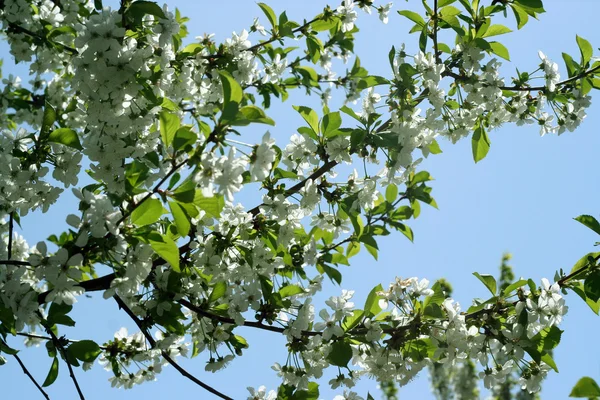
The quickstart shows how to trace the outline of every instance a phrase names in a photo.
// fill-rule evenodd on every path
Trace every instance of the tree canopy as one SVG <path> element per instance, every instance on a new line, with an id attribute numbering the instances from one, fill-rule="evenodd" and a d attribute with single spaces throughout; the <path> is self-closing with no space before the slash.
<path id="1" fill-rule="evenodd" d="M 273 367 L 282 379 L 278 388 L 249 387 L 249 399 L 319 399 L 319 384 L 339 388 L 339 399 L 371 399 L 374 394 L 353 392 L 355 381 L 365 375 L 383 384 L 406 384 L 427 366 L 433 371 L 458 367 L 458 373 L 479 374 L 485 387 L 497 390 L 510 378 L 528 393 L 537 393 L 546 374 L 558 368 L 551 355 L 563 333 L 559 326 L 568 309 L 564 296 L 573 291 L 598 315 L 600 304 L 600 252 L 588 252 L 571 270 L 549 271 L 550 279 L 515 278 L 504 269 L 499 279 L 482 271 L 473 273 L 490 294 L 463 309 L 451 296 L 451 287 L 443 280 L 432 282 L 422 277 L 403 278 L 371 288 L 365 304 L 355 304 L 352 289 L 341 289 L 322 304 L 312 301 L 327 279 L 342 287 L 344 268 L 361 250 L 378 259 L 380 237 L 397 231 L 413 241 L 412 221 L 437 204 L 432 194 L 431 175 L 419 167 L 423 157 L 441 157 L 440 141 L 470 140 L 475 163 L 485 158 L 491 148 L 490 131 L 506 124 L 539 126 L 540 135 L 571 133 L 584 121 L 593 90 L 600 88 L 600 64 L 589 41 L 577 35 L 578 55 L 563 54 L 565 77 L 558 64 L 539 51 L 539 67 L 504 78 L 500 65 L 511 61 L 509 50 L 501 41 L 513 22 L 518 30 L 544 13 L 542 0 L 424 0 L 419 13 L 392 4 L 361 0 L 329 5 L 311 19 L 297 21 L 261 2 L 256 5 L 261 17 L 220 44 L 210 35 L 187 38 L 187 18 L 175 9 L 148 1 L 122 0 L 116 9 L 103 5 L 101 0 L 0 0 L 3 35 L 16 62 L 27 65 L 32 76 L 28 85 L 11 74 L 2 81 L 0 143 L 0 364 L 14 358 L 44 398 L 64 364 L 80 399 L 86 398 L 76 375 L 99 361 L 111 374 L 112 386 L 128 388 L 153 380 L 167 365 L 215 396 L 229 400 L 227 391 L 189 373 L 177 358 L 207 355 L 206 372 L 220 371 L 249 347 L 240 326 L 285 337 L 288 357 Z M 361 13 L 376 14 L 384 25 L 403 17 L 413 25 L 406 39 L 418 42 L 419 52 L 409 55 L 401 41 L 381 58 L 390 64 L 387 76 L 371 75 L 353 50 Z M 122 329 L 102 343 L 63 335 L 60 328 L 76 325 L 71 313 L 80 296 L 99 291 L 134 322 L 138 332 Z M 15 229 L 32 211 L 53 212 L 66 188 L 74 192 L 80 207 L 64 217 L 69 228 L 33 245 Z M 321 107 L 291 103 L 301 126 L 281 144 L 271 109 L 275 102 L 284 102 L 294 90 L 321 99 Z M 43 343 L 52 365 L 44 381 L 32 377 L 12 343 L 20 336 L 29 344 Z M 600 397 L 599 385 L 586 376 L 573 388 L 573 397 Z M 600 223 L 591 215 L 579 215 L 576 220 L 600 235 Z M 265 125 L 260 142 L 248 138 L 247 126 Z M 258 192 L 256 204 L 240 204 L 240 193 Z M 344 97 L 344 106 L 330 109 L 332 96 Z M 338 371 L 335 379 L 322 383 L 325 370 Z"/>

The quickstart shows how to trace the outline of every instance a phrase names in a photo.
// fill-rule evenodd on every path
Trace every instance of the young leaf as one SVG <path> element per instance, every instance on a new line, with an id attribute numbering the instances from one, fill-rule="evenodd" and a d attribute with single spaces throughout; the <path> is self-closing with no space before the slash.
<path id="1" fill-rule="evenodd" d="M 277 18 L 275 13 L 272 9 L 271 7 L 264 3 L 258 3 L 258 5 L 266 16 L 269 21 L 274 29 L 276 30 L 277 26 Z"/>
<path id="2" fill-rule="evenodd" d="M 148 198 L 141 203 L 131 214 L 131 222 L 139 227 L 151 224 L 157 221 L 163 213 L 163 209 L 161 201 L 157 199 L 153 198 Z"/>
<path id="3" fill-rule="evenodd" d="M 81 340 L 73 343 L 68 347 L 68 351 L 76 358 L 84 362 L 93 362 L 101 352 L 101 350 L 98 344 L 91 340 Z"/>
<path id="4" fill-rule="evenodd" d="M 580 398 L 587 398 L 600 397 L 600 387 L 595 381 L 595 380 L 589 377 L 582 377 L 576 384 L 572 389 L 569 397 Z"/>
<path id="5" fill-rule="evenodd" d="M 78 150 L 83 150 L 81 145 L 77 134 L 74 130 L 67 128 L 58 128 L 51 132 L 48 137 L 48 142 L 56 143 L 68 146 L 74 148 Z"/>
<path id="6" fill-rule="evenodd" d="M 346 367 L 348 363 L 352 358 L 353 353 L 350 344 L 344 341 L 338 341 L 331 344 L 331 349 L 327 357 L 327 361 L 332 365 L 342 367 Z"/>
<path id="7" fill-rule="evenodd" d="M 494 296 L 496 295 L 496 291 L 497 287 L 496 281 L 494 277 L 490 275 L 482 275 L 474 271 L 473 275 L 477 277 L 490 291 Z"/>
<path id="8" fill-rule="evenodd" d="M 161 138 L 163 142 L 166 146 L 170 146 L 170 145 L 174 138 L 176 133 L 180 126 L 180 122 L 179 117 L 171 113 L 166 111 L 162 111 L 159 115 L 160 123 L 160 128 Z"/>
<path id="9" fill-rule="evenodd" d="M 598 234 L 600 234 L 600 224 L 596 219 L 595 217 L 588 215 L 581 215 L 575 218 L 573 218 Z"/>
<path id="10" fill-rule="evenodd" d="M 177 228 L 179 235 L 183 237 L 187 236 L 190 230 L 191 226 L 190 222 L 187 216 L 181 206 L 177 202 L 169 201 L 169 207 L 173 216 L 175 224 Z"/>
<path id="11" fill-rule="evenodd" d="M 172 143 L 173 143 L 173 148 L 177 151 L 185 149 L 186 146 L 193 146 L 196 142 L 198 138 L 196 133 L 192 131 L 186 127 L 182 127 L 177 130 L 174 135 Z"/>
<path id="12" fill-rule="evenodd" d="M 585 39 L 577 35 L 576 40 L 580 50 L 582 63 L 581 61 L 582 66 L 584 66 L 591 60 L 593 53 L 593 48 L 589 42 Z"/>
<path id="13" fill-rule="evenodd" d="M 487 30 L 481 37 L 486 38 L 484 37 L 488 37 L 500 35 L 512 32 L 512 30 L 505 26 L 501 25 L 491 25 Z"/>
<path id="14" fill-rule="evenodd" d="M 225 295 L 227 287 L 227 285 L 225 281 L 218 281 L 213 288 L 212 292 L 210 294 L 208 299 L 208 303 L 213 303 Z"/>
<path id="15" fill-rule="evenodd" d="M 379 285 L 373 288 L 369 294 L 365 303 L 364 308 L 365 317 L 369 317 L 377 315 L 382 310 L 379 304 L 379 299 L 382 297 L 378 293 L 383 291 L 383 287 L 380 283 Z"/>
<path id="16" fill-rule="evenodd" d="M 341 117 L 339 112 L 334 112 L 324 115 L 321 121 L 321 131 L 326 138 L 332 136 L 340 128 L 342 121 Z"/>
<path id="17" fill-rule="evenodd" d="M 490 148 L 490 141 L 485 131 L 482 127 L 478 127 L 473 133 L 472 142 L 472 151 L 474 160 L 476 163 L 485 158 Z"/>
<path id="18" fill-rule="evenodd" d="M 284 298 L 299 294 L 305 292 L 305 290 L 299 286 L 295 285 L 291 284 L 293 285 L 289 285 L 285 286 L 279 290 L 279 295 L 280 293 L 281 298 Z"/>
<path id="19" fill-rule="evenodd" d="M 224 102 L 223 107 L 222 118 L 225 122 L 229 122 L 235 119 L 238 110 L 243 97 L 243 90 L 239 84 L 228 71 L 219 71 L 220 78 L 222 85 Z"/>
<path id="20" fill-rule="evenodd" d="M 309 125 L 313 132 L 318 136 L 319 132 L 319 119 L 317 113 L 312 109 L 308 107 L 304 106 L 292 106 L 302 117 Z"/>
<path id="21" fill-rule="evenodd" d="M 51 367 L 44 382 L 43 382 L 42 386 L 45 387 L 52 385 L 55 381 L 58 375 L 59 369 L 59 362 L 57 357 L 54 357 Z"/>
<path id="22" fill-rule="evenodd" d="M 498 42 L 492 41 L 493 42 L 489 42 L 490 47 L 492 52 L 502 58 L 508 61 L 510 61 L 510 57 L 508 49 L 502 44 Z"/>
<path id="23" fill-rule="evenodd" d="M 421 28 L 426 26 L 426 24 L 424 20 L 421 16 L 421 15 L 415 12 L 407 10 L 402 10 L 397 12 L 399 14 L 418 24 Z"/>
<path id="24" fill-rule="evenodd" d="M 164 235 L 154 235 L 153 238 L 157 238 L 157 240 L 151 240 L 149 241 L 152 248 L 157 254 L 170 264 L 173 269 L 177 272 L 180 272 L 180 263 L 179 261 L 180 257 L 179 253 L 179 249 L 174 241 L 168 237 Z"/>

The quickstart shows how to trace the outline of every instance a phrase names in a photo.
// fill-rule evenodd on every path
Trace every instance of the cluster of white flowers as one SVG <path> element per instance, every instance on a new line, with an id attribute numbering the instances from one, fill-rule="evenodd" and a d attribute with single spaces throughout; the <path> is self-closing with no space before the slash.
<path id="1" fill-rule="evenodd" d="M 590 97 L 574 90 L 550 113 L 545 92 L 553 94 L 561 87 L 558 66 L 540 52 L 547 89 L 534 98 L 524 92 L 506 97 L 499 61 L 472 44 L 458 43 L 454 52 L 458 63 L 447 67 L 435 54 L 419 51 L 407 69 L 404 47 L 392 58 L 394 86 L 385 105 L 390 107 L 390 124 L 374 124 L 386 128 L 363 133 L 369 138 L 356 149 L 353 136 L 342 129 L 327 137 L 315 127 L 299 129 L 281 152 L 268 131 L 248 155 L 240 151 L 216 117 L 227 90 L 214 66 L 222 62 L 241 88 L 278 85 L 296 63 L 288 61 L 287 50 L 256 54 L 264 42 L 253 46 L 247 30 L 235 33 L 217 48 L 208 34 L 184 52 L 173 38 L 180 33 L 182 20 L 166 7 L 138 20 L 107 7 L 93 12 L 93 3 L 82 0 L 4 0 L 0 18 L 16 61 L 30 63 L 32 93 L 21 87 L 21 79 L 9 75 L 0 94 L 0 113 L 12 116 L 0 123 L 0 259 L 29 265 L 0 264 L 0 304 L 14 313 L 16 329 L 34 332 L 44 314 L 39 301 L 71 307 L 86 290 L 78 283 L 88 279 L 95 260 L 87 257 L 101 253 L 115 273 L 103 297 L 120 296 L 139 317 L 164 316 L 179 309 L 176 302 L 188 298 L 220 311 L 213 318 L 188 311 L 181 317 L 197 351 L 210 353 L 205 370 L 215 372 L 225 367 L 239 352 L 231 349 L 236 326 L 244 325 L 247 314 L 255 313 L 260 324 L 278 322 L 294 357 L 304 362 L 273 366 L 285 384 L 303 391 L 331 365 L 329 358 L 343 344 L 352 350 L 352 370 L 329 381 L 331 388 L 352 387 L 361 376 L 406 383 L 433 361 L 449 365 L 468 358 L 480 360 L 485 387 L 496 385 L 523 360 L 527 341 L 560 323 L 567 310 L 559 285 L 543 280 L 539 294 L 522 289 L 513 314 L 500 322 L 501 309 L 485 307 L 475 316 L 461 312 L 459 304 L 448 298 L 428 307 L 438 313 L 425 324 L 420 319 L 434 293 L 426 279 L 396 279 L 387 290 L 377 291 L 377 307 L 387 313 L 356 309 L 351 290 L 326 300 L 327 307 L 316 312 L 311 297 L 321 289 L 326 259 L 338 247 L 319 244 L 323 236 L 349 242 L 352 223 L 346 212 L 369 212 L 380 204 L 385 186 L 404 183 L 421 159 L 414 159 L 417 148 L 427 157 L 436 137 L 447 137 L 454 143 L 476 129 L 494 129 L 508 122 L 540 125 L 541 134 L 574 130 L 585 117 Z M 181 335 L 159 335 L 151 349 L 142 333 L 129 336 L 124 328 L 103 348 L 101 363 L 116 373 L 111 385 L 126 388 L 155 378 L 166 362 L 163 354 L 186 356 L 189 346 Z M 194 187 L 193 199 L 181 214 L 190 220 L 185 234 L 175 220 L 177 235 L 161 221 L 143 227 L 173 242 L 190 233 L 185 255 L 186 275 L 155 262 L 162 253 L 137 234 L 129 211 L 147 199 L 177 199 L 176 181 L 187 172 Z M 43 180 L 49 173 L 66 187 L 78 185 L 82 163 L 88 162 L 95 185 L 73 191 L 80 202 L 81 215 L 67 215 L 68 233 L 53 241 L 59 248 L 52 254 L 44 241 L 30 249 L 24 238 L 8 230 L 6 218 L 15 212 L 21 217 L 36 209 L 47 211 L 63 190 Z M 336 84 L 346 88 L 346 102 L 355 102 L 362 96 L 362 110 L 353 116 L 368 125 L 385 97 L 370 86 L 363 94 L 363 70 L 357 76 L 339 78 Z M 201 131 L 188 158 L 175 145 L 163 112 L 179 126 L 191 112 Z M 371 4 L 346 0 L 335 11 L 345 40 L 352 38 L 359 9 L 371 14 Z M 325 79 L 334 84 L 333 57 L 348 61 L 352 53 L 347 47 L 326 44 L 319 55 Z M 355 155 L 365 160 L 365 176 L 354 170 L 346 181 L 331 183 L 337 174 L 331 170 L 312 175 L 329 164 L 352 163 Z M 262 204 L 251 211 L 234 201 L 246 182 L 263 183 Z M 520 385 L 535 392 L 550 367 L 543 363 L 527 362 Z M 75 133 L 80 146 L 41 142 L 56 125 Z M 414 94 L 421 88 L 423 107 L 399 107 L 393 94 L 401 89 Z M 374 176 L 366 172 L 381 150 L 386 150 L 386 165 Z M 250 388 L 250 399 L 275 399 L 276 392 Z M 269 283 L 274 294 L 289 291 L 271 311 L 268 298 Z M 32 105 L 9 113 L 10 102 L 22 96 Z M 45 44 L 35 34 L 63 26 L 71 29 L 47 34 L 53 41 Z M 386 24 L 392 3 L 375 7 L 382 22 Z M 277 178 L 304 181 L 292 190 Z M 363 398 L 347 390 L 335 400 Z M 154 182 L 170 177 L 173 184 L 166 190 Z M 249 31 L 268 34 L 256 19 Z M 219 206 L 203 208 L 196 204 L 214 200 Z M 444 78 L 455 79 L 447 94 Z M 125 372 L 133 363 L 141 367 L 135 373 Z M 189 161 L 190 171 L 174 172 Z M 354 201 L 342 211 L 344 196 Z M 250 93 L 239 105 L 255 102 Z M 331 87 L 321 92 L 324 100 L 330 96 Z M 29 130 L 42 132 L 33 141 Z M 360 344 L 347 338 L 360 334 Z M 314 265 L 320 273 L 309 279 Z M 499 366 L 495 359 L 508 360 Z"/>

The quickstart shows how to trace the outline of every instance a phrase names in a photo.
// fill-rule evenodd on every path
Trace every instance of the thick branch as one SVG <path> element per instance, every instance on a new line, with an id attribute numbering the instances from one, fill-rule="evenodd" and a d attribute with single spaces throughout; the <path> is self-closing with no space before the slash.
<path id="1" fill-rule="evenodd" d="M 162 355 L 168 363 L 172 365 L 178 372 L 195 383 L 211 393 L 225 400 L 234 400 L 201 381 L 192 375 L 173 360 L 166 351 L 161 351 Z M 119 307 L 125 311 L 138 327 L 145 337 L 152 348 L 156 348 L 156 342 L 144 326 L 143 322 L 138 318 L 118 295 L 113 296 Z"/>

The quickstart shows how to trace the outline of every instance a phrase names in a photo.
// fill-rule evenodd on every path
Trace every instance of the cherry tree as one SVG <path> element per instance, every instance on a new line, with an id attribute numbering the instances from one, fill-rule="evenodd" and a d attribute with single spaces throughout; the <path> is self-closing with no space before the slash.
<path id="1" fill-rule="evenodd" d="M 558 327 L 568 310 L 564 295 L 575 291 L 597 314 L 600 306 L 600 252 L 587 253 L 570 271 L 558 271 L 552 280 L 510 279 L 475 272 L 491 296 L 464 309 L 452 299 L 447 283 L 412 277 L 373 287 L 364 305 L 353 303 L 353 290 L 341 289 L 322 304 L 312 301 L 327 279 L 342 285 L 342 270 L 362 250 L 378 258 L 378 238 L 396 230 L 413 240 L 410 222 L 435 203 L 428 173 L 419 168 L 422 158 L 441 154 L 439 141 L 471 140 L 474 162 L 484 159 L 490 148 L 489 131 L 506 124 L 537 124 L 541 135 L 573 132 L 585 118 L 591 91 L 600 87 L 600 66 L 587 39 L 577 36 L 578 55 L 563 54 L 567 76 L 562 76 L 558 64 L 540 52 L 538 69 L 503 78 L 499 70 L 510 54 L 498 37 L 511 31 L 502 21 L 515 19 L 518 30 L 545 11 L 541 0 L 424 0 L 420 14 L 389 3 L 360 0 L 327 6 L 311 20 L 296 21 L 261 2 L 256 7 L 261 16 L 220 44 L 210 35 L 187 39 L 186 18 L 177 10 L 148 1 L 121 0 L 119 8 L 106 7 L 101 0 L 0 0 L 0 21 L 13 58 L 30 69 L 29 85 L 10 75 L 2 81 L 0 131 L 0 363 L 13 359 L 46 399 L 45 388 L 57 379 L 60 363 L 65 364 L 79 398 L 86 398 L 76 376 L 99 361 L 110 373 L 112 386 L 128 388 L 155 379 L 167 365 L 216 397 L 230 399 L 226 392 L 190 374 L 177 359 L 207 354 L 206 371 L 218 372 L 250 345 L 239 331 L 240 326 L 286 337 L 288 358 L 273 366 L 282 380 L 279 388 L 249 387 L 249 399 L 319 399 L 319 383 L 340 389 L 339 399 L 370 399 L 372 395 L 351 390 L 363 375 L 381 382 L 407 383 L 428 365 L 453 367 L 467 361 L 479 364 L 484 387 L 491 388 L 519 370 L 518 384 L 530 393 L 538 392 L 543 378 L 557 367 L 551 355 L 563 332 Z M 381 58 L 390 64 L 388 76 L 370 75 L 353 50 L 360 14 L 375 14 L 385 25 L 393 18 L 408 18 L 420 52 L 409 55 L 400 42 Z M 135 323 L 137 332 L 122 329 L 103 343 L 61 334 L 60 327 L 76 325 L 70 314 L 80 295 L 99 291 Z M 267 129 L 259 143 L 247 142 L 245 127 L 261 123 L 276 132 L 271 103 L 284 102 L 294 90 L 322 99 L 321 109 L 292 104 L 303 124 L 282 144 Z M 78 197 L 80 209 L 63 217 L 70 228 L 34 245 L 14 228 L 32 211 L 52 212 L 66 189 Z M 52 362 L 43 382 L 32 375 L 12 346 L 19 336 L 29 345 L 43 342 Z M 583 378 L 572 394 L 592 397 L 598 387 L 590 378 Z M 260 192 L 261 202 L 241 205 L 238 194 L 245 189 Z M 584 214 L 575 219 L 600 234 L 600 222 Z M 346 104 L 335 111 L 328 107 L 332 96 L 343 96 Z M 319 382 L 327 368 L 340 371 L 329 383 Z M 82 166 L 93 182 L 82 187 Z"/>

